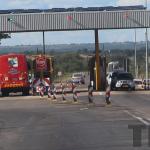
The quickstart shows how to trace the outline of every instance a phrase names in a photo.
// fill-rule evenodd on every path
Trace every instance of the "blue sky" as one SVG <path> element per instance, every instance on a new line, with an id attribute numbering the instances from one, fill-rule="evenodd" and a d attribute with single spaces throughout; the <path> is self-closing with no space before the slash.
<path id="1" fill-rule="evenodd" d="M 145 5 L 145 0 L 35 0 L 0 0 L 0 9 L 22 9 L 20 8 L 26 9 L 35 8 L 40 9 L 57 8 L 62 7 L 66 8 L 71 7 L 78 7 L 105 6 L 113 6 L 134 5 Z M 58 32 L 54 31 L 56 32 L 46 32 L 45 34 L 46 44 L 60 44 L 79 43 L 93 43 L 94 41 L 94 31 L 72 31 Z M 36 33 L 23 33 L 11 34 L 11 39 L 3 40 L 1 41 L 1 45 L 24 45 L 31 44 L 29 45 L 36 44 L 42 44 L 42 35 L 41 31 Z M 130 41 L 134 41 L 134 30 L 130 29 L 131 30 L 103 30 L 99 31 L 99 41 L 102 42 L 117 42 Z M 145 39 L 144 34 L 145 36 L 145 30 L 141 29 L 137 29 L 137 41 L 144 41 Z M 148 10 L 150 7 L 150 0 L 147 0 L 148 4 Z"/>

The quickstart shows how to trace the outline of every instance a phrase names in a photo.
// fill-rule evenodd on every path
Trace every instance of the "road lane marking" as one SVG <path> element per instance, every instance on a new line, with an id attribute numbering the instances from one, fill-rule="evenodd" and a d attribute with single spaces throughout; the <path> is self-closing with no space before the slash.
<path id="1" fill-rule="evenodd" d="M 82 111 L 83 110 L 88 110 L 88 108 L 81 108 L 80 110 Z"/>
<path id="2" fill-rule="evenodd" d="M 142 118 L 133 114 L 126 110 L 124 112 L 136 119 L 143 123 L 144 124 L 148 126 L 150 125 L 150 123 Z"/>

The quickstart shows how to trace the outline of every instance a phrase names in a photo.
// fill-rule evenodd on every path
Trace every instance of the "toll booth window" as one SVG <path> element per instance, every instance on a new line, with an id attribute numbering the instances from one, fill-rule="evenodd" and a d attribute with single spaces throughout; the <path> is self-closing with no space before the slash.
<path id="1" fill-rule="evenodd" d="M 10 57 L 12 58 L 8 58 L 8 63 L 10 67 L 18 67 L 18 58 L 16 57 Z"/>

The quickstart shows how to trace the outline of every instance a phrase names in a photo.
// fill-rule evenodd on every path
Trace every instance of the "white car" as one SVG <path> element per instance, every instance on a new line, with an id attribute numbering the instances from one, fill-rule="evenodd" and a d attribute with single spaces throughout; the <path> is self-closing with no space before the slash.
<path id="1" fill-rule="evenodd" d="M 82 73 L 74 73 L 72 76 L 72 82 L 75 83 L 80 83 L 85 84 L 85 82 L 84 77 Z"/>
<path id="2" fill-rule="evenodd" d="M 135 90 L 143 90 L 144 89 L 144 85 L 142 79 L 134 79 L 135 86 Z"/>
<path id="3" fill-rule="evenodd" d="M 112 90 L 125 89 L 131 90 L 135 90 L 135 85 L 134 83 L 132 74 L 127 72 L 121 71 L 116 71 L 109 73 L 106 78 L 107 82 L 111 87 Z"/>

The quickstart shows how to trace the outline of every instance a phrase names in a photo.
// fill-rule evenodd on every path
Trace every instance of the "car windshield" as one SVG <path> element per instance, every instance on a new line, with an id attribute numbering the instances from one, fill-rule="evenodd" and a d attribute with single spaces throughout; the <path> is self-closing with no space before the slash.
<path id="1" fill-rule="evenodd" d="M 132 80 L 133 78 L 133 76 L 129 73 L 122 73 L 118 74 L 118 79 L 121 80 Z"/>

